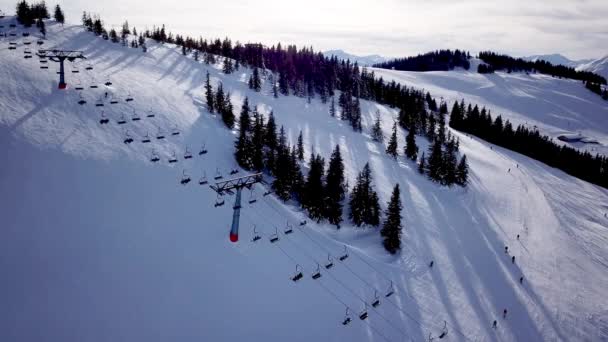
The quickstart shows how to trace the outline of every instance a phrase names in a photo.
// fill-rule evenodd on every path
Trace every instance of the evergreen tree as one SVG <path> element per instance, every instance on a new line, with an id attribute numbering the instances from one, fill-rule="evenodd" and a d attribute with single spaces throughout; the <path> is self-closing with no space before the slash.
<path id="1" fill-rule="evenodd" d="M 279 92 L 277 83 L 274 79 L 274 77 L 273 76 L 272 86 L 273 96 L 274 98 L 278 98 L 278 94 Z"/>
<path id="2" fill-rule="evenodd" d="M 376 113 L 376 120 L 374 125 L 372 128 L 371 136 L 374 141 L 382 143 L 384 140 L 384 138 L 381 126 L 380 114 L 378 110 Z"/>
<path id="3" fill-rule="evenodd" d="M 275 173 L 275 180 L 273 181 L 272 188 L 277 196 L 284 201 L 286 201 L 290 198 L 291 188 L 291 182 L 292 182 L 290 170 L 291 159 L 289 146 L 286 145 L 285 131 L 283 126 L 280 127 L 279 139 L 277 147 L 277 151 Z"/>
<path id="4" fill-rule="evenodd" d="M 206 74 L 205 93 L 208 111 L 213 114 L 215 110 L 215 100 L 214 96 L 213 89 L 210 82 L 210 76 L 208 72 Z"/>
<path id="5" fill-rule="evenodd" d="M 42 34 L 43 38 L 46 38 L 46 32 L 47 34 L 46 27 L 44 22 L 40 17 L 37 22 L 37 27 L 38 27 L 41 34 Z"/>
<path id="6" fill-rule="evenodd" d="M 223 114 L 225 110 L 225 105 L 224 100 L 225 102 L 225 97 L 223 89 L 223 84 L 220 82 L 217 87 L 217 90 L 215 94 L 215 99 L 213 100 L 215 109 L 219 114 Z"/>
<path id="7" fill-rule="evenodd" d="M 397 124 L 398 123 L 394 122 L 392 133 L 388 145 L 386 149 L 386 153 L 393 157 L 395 159 L 396 159 L 398 154 L 397 129 Z"/>
<path id="8" fill-rule="evenodd" d="M 296 152 L 298 160 L 302 161 L 304 158 L 304 151 L 303 140 L 302 131 L 300 130 L 297 143 L 297 148 Z"/>
<path id="9" fill-rule="evenodd" d="M 224 57 L 223 70 L 224 74 L 231 74 L 233 71 L 233 66 L 232 61 L 230 58 L 226 57 L 225 59 Z"/>
<path id="10" fill-rule="evenodd" d="M 258 68 L 254 67 L 253 71 L 250 77 L 248 84 L 249 84 L 249 88 L 258 92 L 261 90 L 261 82 Z"/>
<path id="11" fill-rule="evenodd" d="M 429 146 L 429 156 L 427 168 L 428 168 L 428 177 L 432 180 L 437 182 L 441 182 L 443 178 L 443 155 L 441 147 L 441 143 L 439 139 L 437 139 Z"/>
<path id="12" fill-rule="evenodd" d="M 57 4 L 55 8 L 54 15 L 54 19 L 59 23 L 63 25 L 65 22 L 65 16 L 60 6 Z"/>
<path id="13" fill-rule="evenodd" d="M 224 99 L 224 109 L 221 113 L 222 117 L 222 120 L 229 129 L 233 129 L 235 121 L 235 117 L 233 109 L 233 106 L 230 97 L 230 93 L 227 93 Z"/>
<path id="14" fill-rule="evenodd" d="M 467 185 L 468 181 L 468 165 L 466 157 L 466 155 L 463 155 L 457 167 L 456 172 L 456 184 L 463 186 L 463 187 Z"/>
<path id="15" fill-rule="evenodd" d="M 379 210 L 378 197 L 373 187 L 371 170 L 369 164 L 366 164 L 363 169 L 359 174 L 352 192 L 350 202 L 349 201 L 350 210 L 349 217 L 357 227 L 365 224 L 376 226 L 379 224 Z"/>
<path id="16" fill-rule="evenodd" d="M 393 190 L 390 201 L 388 203 L 387 209 L 385 213 L 386 218 L 385 219 L 381 234 L 384 238 L 383 244 L 386 250 L 392 254 L 395 254 L 401 247 L 401 232 L 402 228 L 401 223 L 401 210 L 402 208 L 400 196 L 400 189 L 399 184 L 396 184 Z"/>
<path id="17" fill-rule="evenodd" d="M 264 167 L 264 137 L 265 139 L 264 121 L 263 116 L 256 111 L 255 109 L 254 114 L 254 123 L 252 135 L 252 156 L 251 154 L 252 162 L 252 166 L 254 170 L 258 171 L 262 171 Z"/>
<path id="18" fill-rule="evenodd" d="M 304 201 L 302 204 L 304 209 L 308 211 L 308 216 L 320 223 L 324 216 L 324 205 L 325 203 L 323 182 L 324 170 L 324 159 L 319 155 L 311 155 L 309 173 L 306 182 L 304 185 L 303 192 Z"/>
<path id="19" fill-rule="evenodd" d="M 423 175 L 426 170 L 426 161 L 425 154 L 424 151 L 421 157 L 420 161 L 418 165 L 418 172 Z"/>
<path id="20" fill-rule="evenodd" d="M 332 95 L 330 106 L 329 112 L 331 117 L 335 117 L 336 115 L 335 99 Z"/>
<path id="21" fill-rule="evenodd" d="M 411 160 L 415 161 L 417 159 L 418 147 L 416 144 L 415 134 L 413 129 L 409 129 L 406 138 L 406 145 L 404 151 L 405 156 Z"/>
<path id="22" fill-rule="evenodd" d="M 298 201 L 302 202 L 302 189 L 304 185 L 304 180 L 298 160 L 297 154 L 295 146 L 291 149 L 290 158 L 290 173 L 291 187 L 291 191 Z"/>
<path id="23" fill-rule="evenodd" d="M 457 152 L 457 148 L 456 143 L 454 139 L 450 138 L 447 143 L 443 157 L 442 169 L 443 171 L 443 184 L 450 186 L 455 183 L 456 183 L 457 179 L 456 172 L 457 174 L 457 158 L 456 154 Z"/>
<path id="24" fill-rule="evenodd" d="M 325 216 L 331 224 L 338 226 L 342 221 L 342 201 L 344 197 L 345 190 L 344 185 L 344 166 L 340 151 L 339 145 L 336 145 L 330 159 L 326 177 L 325 196 Z"/>
<path id="25" fill-rule="evenodd" d="M 240 114 L 239 118 L 239 122 L 240 130 L 245 132 L 249 132 L 250 124 L 250 109 L 249 104 L 248 97 L 245 97 L 245 98 L 242 105 Z"/>
<path id="26" fill-rule="evenodd" d="M 277 138 L 276 125 L 273 111 L 271 111 L 266 125 L 266 129 L 265 140 L 264 142 L 267 147 L 273 150 L 277 148 Z"/>

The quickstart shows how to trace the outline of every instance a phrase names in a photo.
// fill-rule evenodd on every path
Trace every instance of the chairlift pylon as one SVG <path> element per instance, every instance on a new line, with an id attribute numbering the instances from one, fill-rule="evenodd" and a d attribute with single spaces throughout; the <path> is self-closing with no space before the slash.
<path id="1" fill-rule="evenodd" d="M 339 258 L 340 261 L 343 261 L 348 258 L 349 255 L 348 254 L 346 245 L 344 245 L 344 252 Z"/>
<path id="2" fill-rule="evenodd" d="M 105 125 L 103 124 L 107 124 L 109 123 L 109 119 L 108 119 L 103 111 L 102 111 L 100 120 L 99 121 L 100 124 Z"/>
<path id="3" fill-rule="evenodd" d="M 319 279 L 321 276 L 320 270 L 320 266 L 317 262 L 317 265 L 316 270 L 312 273 L 311 278 L 314 280 Z"/>
<path id="4" fill-rule="evenodd" d="M 275 233 L 271 235 L 270 234 L 269 241 L 272 243 L 274 243 L 278 241 L 279 240 L 278 229 L 279 228 L 275 227 Z"/>
<path id="5" fill-rule="evenodd" d="M 342 322 L 342 325 L 346 326 L 346 325 L 350 324 L 352 320 L 349 314 L 349 308 L 347 307 L 345 312 L 345 316 Z"/>
<path id="6" fill-rule="evenodd" d="M 328 260 L 326 264 L 325 263 L 325 268 L 327 269 L 331 269 L 334 265 L 333 260 L 330 253 L 328 253 L 328 257 L 327 258 Z"/>
<path id="7" fill-rule="evenodd" d="M 199 185 L 204 185 L 208 184 L 207 175 L 206 177 L 206 172 L 204 171 L 203 170 L 203 174 L 199 180 Z"/>
<path id="8" fill-rule="evenodd" d="M 256 225 L 254 225 L 253 228 L 253 236 L 251 241 L 254 242 L 256 242 L 261 239 L 261 237 L 258 233 L 256 229 Z"/>
<path id="9" fill-rule="evenodd" d="M 190 176 L 188 175 L 187 174 L 185 168 L 182 173 L 182 177 L 180 181 L 181 186 L 182 185 L 185 185 L 189 183 L 191 180 Z"/>
<path id="10" fill-rule="evenodd" d="M 292 281 L 295 282 L 296 282 L 302 279 L 303 277 L 302 267 L 298 264 L 296 264 L 296 270 L 294 274 L 291 278 Z"/>

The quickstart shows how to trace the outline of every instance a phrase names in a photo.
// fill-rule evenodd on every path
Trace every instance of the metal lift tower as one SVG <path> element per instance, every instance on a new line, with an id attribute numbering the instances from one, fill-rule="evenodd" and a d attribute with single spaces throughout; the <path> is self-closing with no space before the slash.
<path id="1" fill-rule="evenodd" d="M 241 193 L 243 188 L 251 189 L 253 185 L 262 181 L 262 172 L 220 182 L 210 186 L 215 192 L 221 196 L 227 193 L 231 195 L 234 194 L 234 190 L 236 190 L 236 196 L 233 208 L 233 216 L 230 234 L 230 241 L 237 242 L 238 238 L 239 223 L 241 204 Z"/>
<path id="2" fill-rule="evenodd" d="M 60 69 L 59 73 L 60 77 L 58 88 L 61 89 L 66 89 L 67 85 L 65 82 L 64 69 L 64 61 L 67 60 L 70 62 L 73 62 L 78 59 L 86 59 L 81 51 L 58 50 L 54 49 L 55 50 L 41 50 L 36 54 L 41 58 L 47 58 L 52 61 L 60 63 Z"/>

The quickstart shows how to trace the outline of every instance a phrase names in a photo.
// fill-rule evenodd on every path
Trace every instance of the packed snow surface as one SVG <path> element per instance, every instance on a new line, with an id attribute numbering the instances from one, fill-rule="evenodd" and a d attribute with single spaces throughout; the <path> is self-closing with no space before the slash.
<path id="1" fill-rule="evenodd" d="M 348 124 L 328 115 L 328 104 L 295 97 L 273 98 L 268 83 L 259 94 L 247 89 L 248 68 L 227 76 L 221 73 L 221 64 L 208 66 L 181 55 L 179 48 L 150 42 L 146 53 L 101 40 L 77 26 L 49 24 L 45 48 L 81 49 L 88 60 L 67 67 L 68 90 L 57 90 L 57 64 L 41 70 L 37 58 L 23 59 L 23 37 L 13 37 L 19 48 L 9 51 L 7 39 L 0 40 L 0 206 L 2 222 L 0 233 L 0 341 L 421 341 L 439 337 L 446 323 L 448 341 L 598 341 L 608 339 L 608 218 L 608 192 L 531 159 L 456 132 L 470 165 L 470 184 L 466 189 L 441 187 L 418 174 L 414 163 L 386 156 L 383 145 L 373 142 L 367 133 L 377 110 L 381 112 L 383 129 L 389 134 L 397 110 L 363 101 L 364 135 L 352 131 Z M 355 228 L 345 223 L 339 231 L 325 223 L 298 225 L 306 216 L 292 203 L 283 204 L 272 196 L 261 196 L 267 186 L 257 186 L 251 195 L 259 200 L 242 208 L 240 242 L 228 242 L 233 197 L 225 197 L 226 205 L 215 208 L 216 194 L 197 182 L 204 173 L 211 182 L 218 171 L 226 178 L 234 165 L 233 150 L 234 135 L 204 106 L 203 83 L 207 70 L 216 86 L 220 81 L 231 94 L 237 112 L 245 95 L 265 115 L 273 109 L 279 124 L 284 125 L 292 143 L 302 129 L 308 156 L 313 149 L 327 158 L 336 144 L 341 145 L 349 184 L 367 161 L 384 207 L 395 182 L 401 184 L 403 207 L 403 251 L 394 257 L 384 251 L 377 228 Z M 427 90 L 447 100 L 462 99 L 485 105 L 515 121 L 535 124 L 547 131 L 581 131 L 606 145 L 606 105 L 578 83 L 539 75 L 511 74 L 481 75 L 470 72 L 416 74 L 377 70 L 378 74 Z M 357 316 L 373 298 L 376 289 L 381 305 L 368 308 L 369 317 L 362 322 Z M 298 284 L 289 280 L 298 263 L 305 273 Z M 351 325 L 342 326 L 346 306 L 350 308 Z M 336 265 L 330 270 L 323 269 L 329 253 Z M 293 235 L 282 234 L 287 222 L 296 227 Z M 162 160 L 156 164 L 148 161 L 154 149 Z M 254 225 L 263 239 L 251 243 Z M 193 179 L 186 187 L 178 184 L 185 174 Z M 267 238 L 276 231 L 281 239 L 272 245 Z M 319 262 L 322 278 L 310 279 Z M 147 132 L 153 139 L 148 145 L 140 142 Z M 168 136 L 164 141 L 155 139 L 159 129 Z M 101 111 L 111 122 L 100 126 Z M 337 261 L 347 245 L 348 259 Z M 195 155 L 191 160 L 182 158 L 187 149 Z M 135 140 L 129 145 L 122 143 L 127 134 Z M 395 294 L 384 297 L 392 282 Z M 405 134 L 399 131 L 399 145 L 403 147 Z M 180 160 L 174 164 L 167 163 L 173 154 Z M 123 113 L 129 123 L 117 124 Z M 208 154 L 197 154 L 204 143 Z M 80 94 L 88 103 L 79 106 Z"/>

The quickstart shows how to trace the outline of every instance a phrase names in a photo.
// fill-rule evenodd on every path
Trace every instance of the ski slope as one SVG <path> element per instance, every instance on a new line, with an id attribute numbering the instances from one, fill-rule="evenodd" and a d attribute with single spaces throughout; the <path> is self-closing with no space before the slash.
<path id="1" fill-rule="evenodd" d="M 79 74 L 67 73 L 68 90 L 57 90 L 56 64 L 42 71 L 36 58 L 23 59 L 23 46 L 9 52 L 7 39 L 0 40 L 0 203 L 2 222 L 0 233 L 0 341 L 58 340 L 63 341 L 286 341 L 419 341 L 440 335 L 446 321 L 449 341 L 599 341 L 608 339 L 608 246 L 607 190 L 589 184 L 523 156 L 458 133 L 461 151 L 468 157 L 471 172 L 469 188 L 442 188 L 419 175 L 413 162 L 391 159 L 367 135 L 377 109 L 381 112 L 383 129 L 388 136 L 397 111 L 366 101 L 362 103 L 364 134 L 354 133 L 347 124 L 329 116 L 327 104 L 294 97 L 273 98 L 267 83 L 259 94 L 247 88 L 248 69 L 224 76 L 219 65 L 208 66 L 182 56 L 178 47 L 149 43 L 148 53 L 103 41 L 75 26 L 48 24 L 48 39 L 43 46 L 82 50 L 89 60 L 78 65 Z M 241 209 L 241 238 L 237 244 L 228 242 L 232 197 L 224 207 L 213 207 L 217 195 L 197 182 L 204 172 L 211 182 L 217 170 L 226 178 L 234 166 L 233 145 L 236 135 L 205 109 L 203 83 L 208 70 L 215 85 L 221 81 L 238 110 L 245 95 L 263 114 L 273 110 L 278 124 L 285 126 L 291 143 L 303 129 L 307 157 L 313 149 L 327 158 L 336 144 L 341 144 L 349 184 L 369 160 L 383 208 L 395 183 L 401 184 L 404 226 L 402 252 L 394 257 L 384 252 L 378 230 L 344 226 L 339 232 L 327 224 L 298 225 L 306 216 L 292 204 L 261 196 L 265 187 L 255 187 L 256 202 Z M 541 114 L 526 110 L 526 96 L 502 102 L 469 85 L 479 82 L 478 75 L 461 72 L 453 76 L 432 74 L 390 74 L 445 98 L 446 94 L 480 103 L 497 102 L 516 118 L 549 123 Z M 560 104 L 581 129 L 603 142 L 606 123 L 598 118 L 606 111 L 582 92 L 570 95 L 591 102 L 600 112 L 587 119 L 578 99 Z M 545 94 L 573 91 L 574 84 L 533 76 L 496 74 L 496 78 L 523 79 L 530 89 L 546 89 Z M 363 321 L 356 316 L 377 290 L 381 306 L 368 308 L 369 318 Z M 290 279 L 298 263 L 304 270 L 304 279 L 294 284 Z M 116 124 L 123 113 L 129 119 L 136 112 L 142 121 Z M 336 266 L 329 270 L 322 269 L 329 252 Z M 352 323 L 343 327 L 345 307 L 350 307 Z M 184 170 L 193 179 L 186 187 L 179 184 Z M 154 148 L 162 160 L 157 165 L 148 161 Z M 81 92 L 87 104 L 80 106 L 77 82 L 86 88 Z M 280 240 L 273 245 L 268 241 L 276 226 Z M 310 279 L 318 261 L 323 277 Z M 251 243 L 254 224 L 263 239 Z M 135 141 L 129 145 L 122 143 L 127 129 Z M 159 128 L 168 136 L 164 141 L 153 139 Z M 282 230 L 289 221 L 295 232 L 286 236 Z M 386 299 L 384 295 L 391 282 L 396 294 Z M 147 132 L 153 137 L 150 145 L 139 142 Z M 121 101 L 108 105 L 104 92 Z M 101 109 L 111 122 L 100 126 Z M 338 262 L 346 244 L 349 258 Z M 99 97 L 106 101 L 104 107 L 94 107 Z M 183 159 L 187 147 L 195 158 Z M 174 152 L 180 162 L 166 162 Z M 197 155 L 203 143 L 209 153 Z M 399 131 L 400 150 L 406 135 Z M 95 69 L 84 70 L 89 61 Z M 539 101 L 553 103 L 551 96 Z M 112 86 L 102 86 L 109 77 Z"/>
<path id="2" fill-rule="evenodd" d="M 594 153 L 608 154 L 608 102 L 586 89 L 582 83 L 574 80 L 554 78 L 548 75 L 534 74 L 497 72 L 493 74 L 480 74 L 476 72 L 479 60 L 473 60 L 469 71 L 461 69 L 448 72 L 439 71 L 433 72 L 410 72 L 381 69 L 370 69 L 388 81 L 394 80 L 400 83 L 424 88 L 437 98 L 441 97 L 451 103 L 462 99 L 490 109 L 494 117 L 499 114 L 510 120 L 515 127 L 521 123 L 532 129 L 536 127 L 542 133 L 551 137 L 558 143 L 557 136 L 574 134 L 584 136 L 591 140 L 599 141 L 599 145 L 594 144 L 574 143 L 569 146 Z"/>

